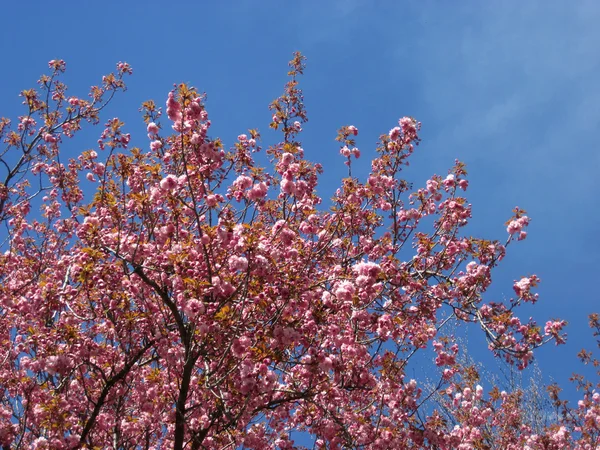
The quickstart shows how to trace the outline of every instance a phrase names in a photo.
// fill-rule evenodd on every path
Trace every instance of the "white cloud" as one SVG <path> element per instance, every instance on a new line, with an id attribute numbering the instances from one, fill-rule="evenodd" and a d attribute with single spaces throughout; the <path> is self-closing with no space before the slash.
<path id="1" fill-rule="evenodd" d="M 486 151 L 502 153 L 502 157 L 509 165 L 511 158 L 519 157 L 524 171 L 532 161 L 557 171 L 569 165 L 580 174 L 574 184 L 587 183 L 592 168 L 598 169 L 598 153 L 591 138 L 597 134 L 600 121 L 600 81 L 597 76 L 600 71 L 600 55 L 596 49 L 600 38 L 600 4 L 593 2 L 558 3 L 554 2 L 505 2 L 480 4 L 475 8 L 468 8 L 464 2 L 449 18 L 427 9 L 421 12 L 420 20 L 434 26 L 435 30 L 428 28 L 417 39 L 425 76 L 421 84 L 423 95 L 433 114 L 446 124 L 436 131 L 440 145 L 450 134 L 476 152 L 475 144 L 487 143 Z M 511 173 L 515 176 L 522 176 L 517 166 Z M 405 54 L 401 47 L 398 54 Z"/>

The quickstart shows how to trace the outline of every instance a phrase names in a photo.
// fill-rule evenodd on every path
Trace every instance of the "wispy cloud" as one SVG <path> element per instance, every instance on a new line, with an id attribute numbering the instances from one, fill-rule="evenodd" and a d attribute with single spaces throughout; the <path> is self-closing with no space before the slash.
<path id="1" fill-rule="evenodd" d="M 444 21 L 439 17 L 434 17 L 438 22 L 437 32 L 428 32 L 419 37 L 419 48 L 424 66 L 425 79 L 422 85 L 426 99 L 441 114 L 452 113 L 454 119 L 466 121 L 484 125 L 485 129 L 494 125 L 494 118 L 500 119 L 499 126 L 508 118 L 499 111 L 512 112 L 512 123 L 523 123 L 537 118 L 544 119 L 539 127 L 554 125 L 554 121 L 572 123 L 576 130 L 583 124 L 589 129 L 600 117 L 592 97 L 599 99 L 599 84 L 600 55 L 597 50 L 597 44 L 600 40 L 600 29 L 597 25 L 600 14 L 600 6 L 596 3 L 577 3 L 555 5 L 530 2 L 517 5 L 506 1 L 502 7 L 486 4 L 474 12 L 465 6 L 452 19 Z M 552 103 L 553 110 L 540 111 L 545 105 Z M 472 132 L 475 127 L 471 126 L 464 131 Z"/>
<path id="2" fill-rule="evenodd" d="M 485 152 L 490 160 L 501 165 L 495 169 L 506 171 L 506 177 L 523 177 L 523 172 L 543 168 L 547 175 L 535 179 L 536 183 L 555 180 L 558 173 L 570 178 L 559 194 L 565 199 L 576 194 L 590 196 L 592 190 L 599 194 L 599 185 L 593 183 L 600 165 L 596 139 L 600 125 L 600 55 L 597 50 L 600 39 L 600 4 L 593 2 L 564 3 L 560 2 L 504 2 L 500 5 L 489 3 L 470 8 L 464 3 L 449 14 L 429 9 L 418 12 L 420 21 L 428 25 L 416 38 L 423 78 L 420 84 L 423 98 L 428 104 L 432 116 L 441 126 L 435 129 L 435 145 L 441 147 L 451 135 L 464 152 Z M 397 51 L 398 57 L 404 57 L 405 49 L 400 46 Z"/>

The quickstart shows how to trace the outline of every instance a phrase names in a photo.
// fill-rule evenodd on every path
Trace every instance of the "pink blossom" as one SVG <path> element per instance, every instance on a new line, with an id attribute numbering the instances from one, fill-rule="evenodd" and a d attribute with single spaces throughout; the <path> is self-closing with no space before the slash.
<path id="1" fill-rule="evenodd" d="M 478 266 L 478 265 L 476 262 L 472 261 L 467 264 L 466 269 L 467 273 L 471 274 L 475 272 Z"/>
<path id="2" fill-rule="evenodd" d="M 120 73 L 127 74 L 132 74 L 133 71 L 131 65 L 126 62 L 119 62 L 117 65 L 117 69 Z"/>
<path id="3" fill-rule="evenodd" d="M 180 122 L 182 118 L 181 105 L 176 100 L 173 92 L 170 92 L 166 103 L 167 105 L 167 114 L 168 118 L 174 122 Z"/>
<path id="4" fill-rule="evenodd" d="M 158 133 L 159 131 L 159 129 L 155 122 L 150 122 L 147 126 L 147 132 L 150 134 L 154 135 Z"/>
<path id="5" fill-rule="evenodd" d="M 523 216 L 519 218 L 511 221 L 508 226 L 507 228 L 507 232 L 512 235 L 513 234 L 520 233 L 523 228 L 529 224 L 529 219 L 527 216 Z"/>
<path id="6" fill-rule="evenodd" d="M 477 385 L 476 388 L 476 397 L 477 399 L 481 399 L 483 395 L 483 387 L 481 385 Z"/>
<path id="7" fill-rule="evenodd" d="M 358 130 L 355 126 L 351 125 L 349 126 L 348 127 L 348 131 L 355 136 L 358 134 Z"/>
<path id="8" fill-rule="evenodd" d="M 163 178 L 160 182 L 160 187 L 163 191 L 167 191 L 169 192 L 174 190 L 178 185 L 177 178 L 173 175 L 168 175 L 167 177 Z"/>
<path id="9" fill-rule="evenodd" d="M 438 182 L 434 180 L 428 180 L 426 183 L 427 190 L 431 193 L 435 193 L 437 190 L 439 186 Z"/>
<path id="10" fill-rule="evenodd" d="M 281 241 L 286 245 L 290 245 L 293 241 L 296 235 L 294 231 L 293 231 L 288 228 L 284 228 L 281 232 L 280 235 Z"/>
<path id="11" fill-rule="evenodd" d="M 510 222 L 507 228 L 507 232 L 512 235 L 513 234 L 520 232 L 520 231 L 522 227 L 518 221 L 514 220 Z"/>
<path id="12" fill-rule="evenodd" d="M 248 261 L 245 257 L 241 256 L 235 256 L 235 255 L 230 257 L 229 262 L 229 266 L 230 270 L 235 271 L 239 271 L 244 272 L 247 270 L 248 266 Z"/>
<path id="13" fill-rule="evenodd" d="M 262 182 L 259 183 L 254 185 L 250 191 L 248 193 L 248 198 L 253 201 L 262 199 L 263 198 L 267 195 L 268 189 L 266 183 Z"/>
<path id="14" fill-rule="evenodd" d="M 333 365 L 332 359 L 330 357 L 326 356 L 321 361 L 319 365 L 321 369 L 322 370 L 326 372 L 332 369 Z"/>
<path id="15" fill-rule="evenodd" d="M 356 274 L 366 276 L 372 278 L 376 278 L 380 274 L 381 270 L 380 265 L 376 263 L 367 261 L 361 261 L 353 266 L 352 269 Z"/>
<path id="16" fill-rule="evenodd" d="M 43 137 L 45 142 L 52 143 L 56 143 L 58 140 L 59 139 L 55 136 L 49 133 L 45 133 Z"/>
<path id="17" fill-rule="evenodd" d="M 232 346 L 232 351 L 235 357 L 241 358 L 247 350 L 251 343 L 250 339 L 246 337 L 241 337 L 243 338 L 235 339 Z"/>
<path id="18" fill-rule="evenodd" d="M 353 300 L 351 299 L 356 290 L 354 286 L 351 282 L 347 281 L 342 281 L 344 282 L 339 283 L 334 291 L 335 296 L 342 300 L 347 301 Z"/>
<path id="19" fill-rule="evenodd" d="M 240 175 L 233 183 L 233 184 L 236 188 L 241 190 L 246 189 L 252 186 L 252 179 L 249 177 L 244 175 Z"/>
<path id="20" fill-rule="evenodd" d="M 199 145 L 203 143 L 204 141 L 204 140 L 201 134 L 197 133 L 193 133 L 190 140 L 193 145 Z"/>
<path id="21" fill-rule="evenodd" d="M 208 206 L 212 208 L 218 206 L 218 201 L 216 195 L 214 195 L 210 194 L 212 195 L 207 195 L 205 200 L 206 200 L 207 207 Z"/>
<path id="22" fill-rule="evenodd" d="M 196 101 L 191 102 L 186 110 L 186 112 L 188 119 L 192 121 L 200 119 L 201 117 L 202 111 L 203 113 L 202 107 L 198 102 L 197 98 Z"/>
<path id="23" fill-rule="evenodd" d="M 199 300 L 194 298 L 189 300 L 188 300 L 183 309 L 186 314 L 191 317 L 195 317 L 205 312 L 205 305 Z"/>
<path id="24" fill-rule="evenodd" d="M 291 153 L 287 152 L 286 152 L 282 154 L 281 159 L 281 163 L 287 166 L 288 165 L 293 162 L 294 157 Z"/>
<path id="25" fill-rule="evenodd" d="M 547 321 L 544 328 L 544 331 L 546 335 L 552 335 L 556 336 L 563 329 L 567 322 L 563 321 Z"/>
<path id="26" fill-rule="evenodd" d="M 443 181 L 444 186 L 448 188 L 451 187 L 453 187 L 455 184 L 455 177 L 453 174 L 449 174 Z"/>
<path id="27" fill-rule="evenodd" d="M 163 145 L 161 141 L 159 140 L 155 140 L 151 142 L 150 145 L 151 150 L 156 151 L 158 151 Z"/>
<path id="28" fill-rule="evenodd" d="M 281 191 L 283 194 L 292 195 L 295 193 L 295 183 L 292 181 L 285 179 L 284 178 L 281 182 Z"/>
<path id="29" fill-rule="evenodd" d="M 63 72 L 65 71 L 66 65 L 65 61 L 60 59 L 53 59 L 48 62 L 48 64 L 49 68 Z"/>
<path id="30" fill-rule="evenodd" d="M 399 125 L 401 126 L 403 133 L 411 136 L 412 137 L 416 132 L 416 128 L 417 124 L 415 120 L 409 117 L 404 117 L 399 120 Z"/>
<path id="31" fill-rule="evenodd" d="M 530 278 L 525 277 L 520 280 L 516 282 L 515 282 L 513 287 L 516 293 L 519 297 L 521 297 L 529 293 L 530 288 L 531 286 L 531 282 Z"/>

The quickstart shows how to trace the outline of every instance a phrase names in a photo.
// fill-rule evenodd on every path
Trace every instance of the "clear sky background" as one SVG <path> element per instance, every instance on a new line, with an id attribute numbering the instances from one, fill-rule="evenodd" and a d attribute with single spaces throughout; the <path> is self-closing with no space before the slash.
<path id="1" fill-rule="evenodd" d="M 479 237 L 506 239 L 506 221 L 515 205 L 525 208 L 533 219 L 527 240 L 512 247 L 495 277 L 488 301 L 512 296 L 512 281 L 535 272 L 542 280 L 539 303 L 522 314 L 534 316 L 542 325 L 548 318 L 562 318 L 570 322 L 568 345 L 561 347 L 548 346 L 537 353 L 539 364 L 548 377 L 564 384 L 572 372 L 581 368 L 575 355 L 582 346 L 593 347 L 586 314 L 599 310 L 600 213 L 598 207 L 600 160 L 600 3 L 595 0 L 474 2 L 338 0 L 300 1 L 59 1 L 2 1 L 0 115 L 13 118 L 22 113 L 18 91 L 33 86 L 41 73 L 47 73 L 47 61 L 56 58 L 67 60 L 66 81 L 73 95 L 82 95 L 119 61 L 128 61 L 134 69 L 127 93 L 116 98 L 102 119 L 119 116 L 132 134 L 132 145 L 144 146 L 148 143 L 138 109 L 142 101 L 153 98 L 162 106 L 173 83 L 185 81 L 208 93 L 207 109 L 212 120 L 211 136 L 220 136 L 228 147 L 238 134 L 255 127 L 263 132 L 264 144 L 273 144 L 278 136 L 268 131 L 268 103 L 281 94 L 291 53 L 300 49 L 309 60 L 302 82 L 309 119 L 302 137 L 307 157 L 325 165 L 320 194 L 329 198 L 347 172 L 334 139 L 339 126 L 353 124 L 359 128 L 358 145 L 364 154 L 352 172 L 362 177 L 367 174 L 378 136 L 396 125 L 398 118 L 409 114 L 423 123 L 422 139 L 406 177 L 420 187 L 434 173 L 445 175 L 456 158 L 467 163 L 470 185 L 467 197 L 473 205 L 473 219 L 467 231 Z M 64 148 L 70 154 L 93 147 L 101 128 L 81 134 Z M 482 335 L 472 332 L 470 340 L 482 339 Z"/>

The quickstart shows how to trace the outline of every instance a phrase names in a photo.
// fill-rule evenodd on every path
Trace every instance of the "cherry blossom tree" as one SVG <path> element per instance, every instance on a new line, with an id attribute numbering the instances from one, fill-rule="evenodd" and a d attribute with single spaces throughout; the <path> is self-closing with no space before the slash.
<path id="1" fill-rule="evenodd" d="M 564 343 L 563 320 L 548 321 L 544 326 L 517 317 L 520 304 L 537 302 L 535 274 L 514 282 L 514 297 L 503 302 L 485 298 L 494 271 L 511 245 L 525 238 L 529 217 L 517 207 L 500 241 L 466 236 L 463 230 L 471 215 L 465 166 L 457 161 L 446 176 L 433 176 L 417 189 L 401 177 L 419 141 L 420 122 L 405 116 L 380 141 L 366 181 L 352 176 L 351 167 L 360 156 L 357 126 L 342 126 L 336 137 L 348 172 L 327 208 L 316 191 L 322 166 L 306 160 L 300 139 L 307 117 L 299 82 L 305 60 L 298 52 L 292 59 L 283 95 L 271 103 L 271 128 L 280 133 L 280 141 L 263 149 L 257 129 L 240 134 L 231 148 L 212 136 L 204 95 L 182 83 L 167 95 L 165 113 L 152 100 L 141 105 L 149 139 L 136 148 L 120 119 L 107 120 L 96 147 L 67 160 L 60 147 L 86 123 L 99 124 L 101 111 L 132 71 L 125 62 L 93 88 L 88 99 L 68 97 L 61 79 L 66 64 L 58 59 L 50 62 L 51 74 L 40 79 L 40 88 L 21 92 L 26 111 L 15 126 L 2 118 L 0 213 L 4 236 L 0 258 L 0 444 L 5 449 L 160 449 L 292 449 L 307 441 L 314 449 L 493 448 L 511 449 L 598 448 L 600 399 L 595 386 L 587 385 L 584 398 L 573 412 L 561 402 L 565 414 L 539 432 L 525 425 L 518 393 L 480 387 L 477 373 L 459 360 L 460 345 L 443 331 L 450 322 L 479 327 L 493 353 L 521 369 L 531 362 L 534 349 L 547 342 Z M 430 373 L 438 375 L 431 391 L 407 375 L 407 366 L 416 353 L 435 352 Z"/>

